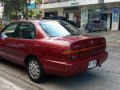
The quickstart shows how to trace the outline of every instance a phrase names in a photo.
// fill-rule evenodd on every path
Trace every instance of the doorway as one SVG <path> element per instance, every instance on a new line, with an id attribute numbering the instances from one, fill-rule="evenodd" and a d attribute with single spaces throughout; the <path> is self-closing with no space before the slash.
<path id="1" fill-rule="evenodd" d="M 57 16 L 58 16 L 58 12 L 57 11 L 55 12 L 45 12 L 45 17 Z"/>

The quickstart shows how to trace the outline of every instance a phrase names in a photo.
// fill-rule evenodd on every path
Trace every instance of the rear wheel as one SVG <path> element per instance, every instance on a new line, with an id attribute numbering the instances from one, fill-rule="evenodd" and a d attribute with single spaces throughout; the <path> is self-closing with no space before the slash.
<path id="1" fill-rule="evenodd" d="M 32 81 L 38 83 L 36 82 L 40 82 L 44 80 L 45 79 L 45 75 L 42 65 L 38 59 L 34 57 L 32 57 L 28 59 L 27 66 L 27 71 L 29 76 Z"/>

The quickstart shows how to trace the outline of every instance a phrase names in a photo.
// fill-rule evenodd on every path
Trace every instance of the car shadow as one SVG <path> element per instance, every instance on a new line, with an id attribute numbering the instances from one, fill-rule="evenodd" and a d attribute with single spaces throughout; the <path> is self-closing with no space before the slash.
<path id="1" fill-rule="evenodd" d="M 12 62 L 5 60 L 0 58 L 0 65 L 1 63 L 4 67 L 5 66 L 9 68 L 10 66 L 10 68 L 19 70 L 24 72 L 25 71 L 26 71 L 25 67 L 22 66 Z"/>
<path id="2" fill-rule="evenodd" d="M 66 77 L 52 76 L 53 75 L 49 76 L 48 75 L 47 81 L 43 83 L 46 84 L 44 83 L 49 83 L 49 82 L 54 84 L 52 85 L 55 85 L 59 87 L 66 88 L 69 90 L 70 89 L 74 90 L 72 89 L 76 90 L 77 89 L 78 90 L 78 88 L 87 86 L 88 85 L 92 83 L 94 83 L 99 80 L 103 80 L 102 79 L 104 80 L 105 78 L 100 76 L 97 72 L 96 74 L 94 70 L 90 70 L 90 71 L 82 73 L 78 75 L 70 77 Z"/>

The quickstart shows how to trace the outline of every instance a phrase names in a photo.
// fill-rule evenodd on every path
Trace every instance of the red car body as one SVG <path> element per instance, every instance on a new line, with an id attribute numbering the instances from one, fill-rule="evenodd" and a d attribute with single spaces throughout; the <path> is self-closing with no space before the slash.
<path id="1" fill-rule="evenodd" d="M 96 61 L 96 65 L 91 68 L 101 65 L 107 59 L 108 55 L 107 51 L 106 50 L 106 41 L 104 37 L 100 37 L 84 35 L 71 36 L 59 37 L 51 37 L 47 36 L 47 35 L 39 25 L 38 26 L 39 21 L 31 20 L 27 21 L 18 21 L 17 23 L 25 22 L 29 22 L 31 23 L 35 26 L 36 34 L 35 38 L 34 39 L 30 39 L 12 38 L 0 39 L 0 57 L 16 63 L 21 65 L 26 66 L 27 61 L 27 57 L 28 58 L 32 56 L 37 57 L 41 63 L 43 67 L 45 74 L 50 74 L 62 76 L 70 76 L 75 75 L 88 70 L 89 68 L 90 70 L 89 65 L 90 61 Z"/>

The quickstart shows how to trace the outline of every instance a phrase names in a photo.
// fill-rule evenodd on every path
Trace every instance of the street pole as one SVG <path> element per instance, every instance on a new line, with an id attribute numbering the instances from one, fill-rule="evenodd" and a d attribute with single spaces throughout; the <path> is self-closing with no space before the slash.
<path id="1" fill-rule="evenodd" d="M 98 11 L 99 17 L 101 20 L 101 15 L 100 15 L 105 9 L 104 0 L 98 0 L 99 8 L 99 13 Z"/>
<path id="2" fill-rule="evenodd" d="M 98 4 L 100 5 L 100 11 L 104 10 L 105 9 L 104 0 L 98 0 Z"/>
<path id="3" fill-rule="evenodd" d="M 26 10 L 26 18 L 25 16 L 26 20 L 30 19 L 28 17 L 28 9 L 27 0 L 25 0 L 25 4 Z"/>

